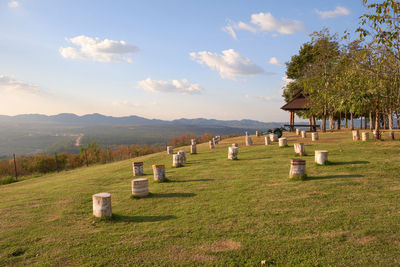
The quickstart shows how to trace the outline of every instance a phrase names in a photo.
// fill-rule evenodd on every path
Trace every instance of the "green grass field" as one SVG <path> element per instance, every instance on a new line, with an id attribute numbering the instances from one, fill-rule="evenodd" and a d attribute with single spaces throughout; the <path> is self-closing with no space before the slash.
<path id="1" fill-rule="evenodd" d="M 319 142 L 311 142 L 310 136 L 303 141 L 292 133 L 287 134 L 289 147 L 279 148 L 277 143 L 265 147 L 263 137 L 252 136 L 255 146 L 244 148 L 244 137 L 224 140 L 211 152 L 206 144 L 197 145 L 198 155 L 188 155 L 188 164 L 181 168 L 172 168 L 172 156 L 165 153 L 152 154 L 135 160 L 144 161 L 145 175 L 149 180 L 150 198 L 132 199 L 130 184 L 132 179 L 131 160 L 79 169 L 48 175 L 0 186 L 0 265 L 123 266 L 169 266 L 173 265 L 260 266 L 263 260 L 265 265 L 314 266 L 400 266 L 400 141 L 353 142 L 349 130 L 337 133 L 320 134 Z M 290 159 L 294 157 L 293 142 L 305 142 L 308 180 L 293 181 L 288 178 Z M 113 218 L 109 220 L 95 219 L 92 215 L 92 194 L 109 191 L 112 195 Z M 151 164 L 165 164 L 167 177 L 170 181 L 166 183 L 157 183 L 152 180 Z M 318 149 L 328 149 L 330 165 L 318 166 L 314 165 L 314 151 Z M 239 161 L 227 160 L 228 147 L 234 142 L 239 142 Z"/>

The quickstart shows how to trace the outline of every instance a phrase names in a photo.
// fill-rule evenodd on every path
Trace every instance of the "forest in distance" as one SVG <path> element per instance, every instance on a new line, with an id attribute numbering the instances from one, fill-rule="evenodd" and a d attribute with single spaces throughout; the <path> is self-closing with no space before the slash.
<path id="1" fill-rule="evenodd" d="M 87 144 L 91 142 L 96 142 L 100 147 L 107 148 L 107 146 L 141 144 L 154 145 L 165 145 L 169 142 L 171 138 L 187 133 L 192 133 L 199 136 L 207 132 L 214 135 L 242 134 L 246 131 L 265 130 L 276 127 L 280 127 L 284 123 L 262 123 L 254 125 L 243 123 L 243 127 L 233 127 L 227 126 L 221 121 L 220 125 L 194 125 L 188 120 L 186 125 L 182 124 L 164 124 L 160 123 L 148 124 L 113 124 L 113 123 L 93 125 L 83 125 L 78 123 L 74 124 L 70 123 L 38 122 L 33 123 L 24 121 L 4 121 L 0 122 L 0 159 L 7 159 L 11 158 L 13 154 L 19 155 L 26 154 L 35 154 L 39 153 L 50 154 L 66 152 L 67 153 L 79 153 L 79 146 Z"/>

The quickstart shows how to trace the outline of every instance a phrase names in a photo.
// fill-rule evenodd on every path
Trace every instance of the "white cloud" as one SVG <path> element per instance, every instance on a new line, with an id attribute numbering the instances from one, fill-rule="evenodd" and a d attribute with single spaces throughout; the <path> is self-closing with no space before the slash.
<path id="1" fill-rule="evenodd" d="M 240 21 L 239 23 L 235 25 L 236 30 L 237 29 L 251 31 L 249 32 L 256 33 L 257 31 L 257 29 L 250 25 Z"/>
<path id="2" fill-rule="evenodd" d="M 245 76 L 261 74 L 265 74 L 264 70 L 249 59 L 243 56 L 233 49 L 223 50 L 221 54 L 205 51 L 198 52 L 194 52 L 190 53 L 191 59 L 201 64 L 208 65 L 211 69 L 219 71 L 220 76 L 224 79 L 226 78 L 234 80 L 238 76 Z"/>
<path id="3" fill-rule="evenodd" d="M 35 94 L 39 93 L 39 91 L 38 87 L 32 84 L 17 80 L 14 78 L 10 76 L 6 75 L 0 75 L 0 92 L 2 92 L 2 94 Z"/>
<path id="4" fill-rule="evenodd" d="M 295 20 L 291 20 L 285 19 L 279 20 L 275 19 L 271 13 L 267 13 L 259 12 L 261 13 L 252 14 L 251 17 L 250 23 L 246 23 L 241 21 L 235 24 L 235 23 L 225 27 L 231 27 L 232 29 L 245 30 L 249 31 L 253 33 L 262 32 L 275 32 L 274 35 L 276 35 L 276 32 L 282 34 L 292 34 L 296 32 L 304 30 L 304 26 L 302 22 Z"/>
<path id="5" fill-rule="evenodd" d="M 237 40 L 237 37 L 235 32 L 232 26 L 230 25 L 228 25 L 224 27 L 223 26 L 222 30 L 232 36 L 233 39 Z"/>
<path id="6" fill-rule="evenodd" d="M 137 82 L 139 87 L 148 91 L 155 92 L 175 93 L 188 94 L 199 94 L 203 91 L 203 87 L 202 89 L 199 84 L 189 84 L 187 79 L 167 81 L 157 80 L 152 80 L 151 78 L 147 78 L 147 79 Z"/>
<path id="7" fill-rule="evenodd" d="M 15 8 L 19 7 L 19 2 L 14 0 L 12 2 L 11 0 L 8 4 L 8 7 L 11 8 Z"/>
<path id="8" fill-rule="evenodd" d="M 67 38 L 65 39 L 78 47 L 60 47 L 59 51 L 61 55 L 65 58 L 78 59 L 83 59 L 96 61 L 101 62 L 127 62 L 131 64 L 132 60 L 129 56 L 138 51 L 139 49 L 135 46 L 127 44 L 125 41 L 116 41 L 107 39 L 101 40 L 98 38 L 93 38 L 82 35 L 72 38 Z"/>
<path id="9" fill-rule="evenodd" d="M 285 76 L 283 77 L 282 78 L 282 87 L 285 87 L 291 82 L 295 80 L 289 78 Z"/>
<path id="10" fill-rule="evenodd" d="M 317 9 L 315 9 L 315 11 L 320 17 L 324 19 L 327 18 L 332 18 L 340 16 L 345 16 L 350 14 L 350 10 L 349 10 L 346 8 L 341 6 L 337 6 L 335 10 L 329 11 L 321 11 Z"/>
<path id="11" fill-rule="evenodd" d="M 269 60 L 269 64 L 280 66 L 284 65 L 280 62 L 279 61 L 276 57 L 271 57 Z"/>

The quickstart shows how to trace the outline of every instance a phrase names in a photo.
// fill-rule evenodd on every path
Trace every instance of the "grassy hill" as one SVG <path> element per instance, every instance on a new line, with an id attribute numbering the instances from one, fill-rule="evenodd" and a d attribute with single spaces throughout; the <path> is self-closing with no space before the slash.
<path id="1" fill-rule="evenodd" d="M 44 176 L 0 187 L 0 265 L 146 265 L 150 266 L 179 265 L 239 265 L 258 266 L 264 260 L 266 265 L 343 266 L 398 266 L 400 262 L 400 141 L 352 142 L 350 132 L 345 132 L 320 134 L 320 141 L 311 143 L 310 137 L 303 141 L 292 133 L 287 134 L 289 147 L 280 149 L 276 143 L 270 146 L 263 146 L 263 137 L 252 137 L 255 145 L 251 147 L 244 147 L 244 137 L 224 140 L 211 152 L 206 144 L 198 145 L 198 155 L 188 155 L 188 164 L 181 168 L 171 168 L 172 156 L 165 153 L 154 154 L 135 159 L 144 161 L 145 177 L 149 177 L 150 198 L 130 199 L 131 161 L 125 161 L 79 169 Z M 293 142 L 305 142 L 308 179 L 304 181 L 293 181 L 288 178 L 290 159 L 294 157 Z M 110 220 L 97 220 L 92 215 L 92 195 L 99 192 L 111 192 L 114 217 Z M 169 183 L 156 183 L 152 181 L 151 164 L 165 164 Z M 317 166 L 313 163 L 315 149 L 329 149 L 329 165 Z M 239 161 L 227 160 L 227 148 L 233 142 L 239 142 Z"/>

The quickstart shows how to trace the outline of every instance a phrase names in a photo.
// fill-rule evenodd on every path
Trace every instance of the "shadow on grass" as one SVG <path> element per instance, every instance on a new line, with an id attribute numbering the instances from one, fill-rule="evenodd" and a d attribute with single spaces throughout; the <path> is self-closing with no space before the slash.
<path id="1" fill-rule="evenodd" d="M 164 216 L 130 216 L 115 214 L 113 214 L 112 217 L 111 221 L 114 222 L 151 222 L 164 221 L 172 219 L 177 219 L 177 217 L 172 215 Z"/>
<path id="2" fill-rule="evenodd" d="M 336 175 L 318 176 L 306 176 L 308 177 L 303 180 L 320 180 L 327 179 L 344 178 L 357 178 L 364 177 L 363 175 L 355 174 L 353 175 Z"/>
<path id="3" fill-rule="evenodd" d="M 148 194 L 150 195 L 146 198 L 168 198 L 181 197 L 185 198 L 186 197 L 193 197 L 197 195 L 198 194 L 192 193 L 151 193 L 153 194 Z"/>
<path id="4" fill-rule="evenodd" d="M 330 161 L 328 165 L 345 165 L 360 164 L 368 164 L 371 162 L 367 161 L 356 161 L 340 162 L 332 162 Z"/>
<path id="5" fill-rule="evenodd" d="M 260 160 L 269 159 L 272 157 L 263 157 L 261 158 L 249 158 L 251 159 L 244 158 L 246 159 L 241 158 L 242 161 L 249 161 Z"/>
<path id="6" fill-rule="evenodd" d="M 216 159 L 204 159 L 200 160 L 193 160 L 187 161 L 186 165 L 187 164 L 192 164 L 201 163 L 205 162 L 216 161 Z"/>
<path id="7" fill-rule="evenodd" d="M 178 183 L 193 182 L 204 182 L 213 181 L 216 179 L 194 179 L 190 180 L 170 180 L 170 182 L 175 183 L 175 182 Z"/>

